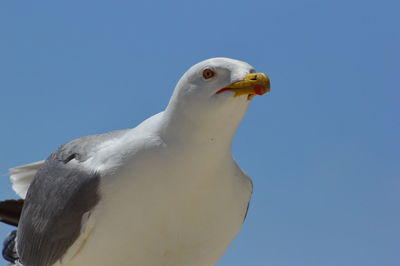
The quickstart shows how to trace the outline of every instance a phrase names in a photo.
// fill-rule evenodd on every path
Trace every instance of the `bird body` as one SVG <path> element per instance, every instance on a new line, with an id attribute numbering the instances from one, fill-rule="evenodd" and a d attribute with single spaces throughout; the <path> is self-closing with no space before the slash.
<path id="1" fill-rule="evenodd" d="M 252 191 L 252 181 L 238 166 L 231 155 L 231 143 L 237 128 L 247 109 L 249 102 L 255 94 L 263 94 L 269 90 L 269 80 L 264 74 L 255 72 L 248 63 L 226 58 L 214 58 L 199 63 L 188 70 L 178 82 L 166 110 L 147 119 L 135 128 L 79 138 L 63 145 L 45 161 L 16 168 L 12 173 L 13 187 L 20 196 L 26 196 L 18 228 L 16 240 L 16 254 L 8 254 L 8 258 L 19 257 L 15 265 L 34 266 L 130 265 L 137 266 L 214 266 L 238 232 L 245 218 Z M 6 243 L 15 243 L 11 239 Z"/>
<path id="2" fill-rule="evenodd" d="M 190 265 L 197 266 L 214 265 L 241 228 L 252 189 L 251 181 L 236 165 L 232 157 L 221 153 L 210 143 L 208 153 L 205 147 L 196 151 L 185 145 L 166 142 L 157 134 L 157 130 L 151 125 L 151 120 L 158 119 L 156 115 L 139 127 L 126 132 L 123 148 L 117 143 L 104 146 L 104 150 L 100 151 L 87 163 L 88 167 L 110 169 L 101 178 L 102 188 L 100 193 L 103 197 L 88 222 L 87 234 L 82 234 L 76 247 L 72 248 L 62 261 L 66 265 L 138 265 L 149 266 L 153 265 L 178 266 Z M 127 153 L 121 156 L 121 149 L 125 149 Z M 110 161 L 105 162 L 106 157 L 114 158 Z M 121 170 L 117 165 L 127 165 Z M 112 254 L 104 251 L 113 249 Z"/>

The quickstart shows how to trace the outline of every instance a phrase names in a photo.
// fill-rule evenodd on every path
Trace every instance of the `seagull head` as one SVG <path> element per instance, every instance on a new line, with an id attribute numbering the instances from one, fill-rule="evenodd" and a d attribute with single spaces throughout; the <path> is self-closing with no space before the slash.
<path id="1" fill-rule="evenodd" d="M 268 76 L 263 73 L 257 73 L 254 67 L 245 62 L 228 58 L 211 58 L 196 64 L 186 71 L 179 81 L 174 91 L 167 109 L 167 114 L 177 117 L 179 121 L 193 124 L 195 128 L 212 127 L 219 127 L 224 126 L 230 130 L 230 125 L 235 128 L 239 124 L 245 113 L 248 105 L 255 95 L 262 95 L 266 93 L 270 90 L 270 82 Z"/>
<path id="2" fill-rule="evenodd" d="M 251 100 L 256 95 L 262 95 L 270 90 L 270 81 L 266 74 L 262 73 L 256 73 L 255 68 L 245 62 L 228 58 L 212 58 L 203 61 L 191 67 L 181 78 L 174 92 L 174 96 L 185 99 L 184 102 L 201 102 L 205 100 L 221 98 L 220 93 L 225 97 L 239 97 L 246 100 Z"/>

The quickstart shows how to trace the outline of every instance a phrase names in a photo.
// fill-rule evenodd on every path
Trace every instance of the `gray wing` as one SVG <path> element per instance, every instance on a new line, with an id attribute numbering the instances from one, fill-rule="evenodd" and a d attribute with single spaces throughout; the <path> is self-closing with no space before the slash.
<path id="1" fill-rule="evenodd" d="M 89 158 L 90 154 L 96 151 L 96 147 L 102 142 L 122 135 L 125 131 L 115 131 L 106 134 L 90 136 L 74 140 L 62 146 L 47 159 L 35 176 L 27 194 L 22 212 L 17 235 L 17 249 L 20 261 L 23 265 L 36 266 L 46 266 L 54 264 L 61 258 L 77 239 L 80 235 L 82 216 L 93 209 L 100 200 L 98 189 L 100 181 L 100 174 L 86 171 L 69 163 L 73 158 L 81 162 Z"/>

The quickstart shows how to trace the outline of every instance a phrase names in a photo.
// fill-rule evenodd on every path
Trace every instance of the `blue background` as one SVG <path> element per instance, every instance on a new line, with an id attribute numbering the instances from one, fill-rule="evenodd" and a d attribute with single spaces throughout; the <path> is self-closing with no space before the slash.
<path id="1" fill-rule="evenodd" d="M 8 168 L 44 159 L 61 144 L 76 137 L 131 127 L 165 107 L 179 77 L 192 65 L 206 58 L 221 56 L 239 59 L 250 63 L 259 71 L 268 73 L 272 83 L 272 92 L 254 100 L 236 135 L 233 147 L 235 157 L 243 169 L 253 177 L 255 188 L 249 214 L 242 230 L 218 265 L 223 266 L 263 265 L 282 266 L 400 266 L 400 91 L 400 46 L 399 15 L 400 5 L 398 1 L 302 1 L 288 0 L 250 1 L 25 1 L 0 0 L 0 160 L 0 199 L 15 198 L 7 177 Z M 0 238 L 4 237 L 11 227 L 1 225 Z"/>

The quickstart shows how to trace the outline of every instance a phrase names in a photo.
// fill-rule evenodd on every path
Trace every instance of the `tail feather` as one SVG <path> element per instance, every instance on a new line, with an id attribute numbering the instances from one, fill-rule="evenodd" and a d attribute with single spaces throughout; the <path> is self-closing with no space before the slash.
<path id="1" fill-rule="evenodd" d="M 30 185 L 33 180 L 35 175 L 38 170 L 44 163 L 44 161 L 40 161 L 32 163 L 24 165 L 23 165 L 10 169 L 10 172 L 9 172 L 13 190 L 22 198 L 24 199 L 26 195 L 28 189 Z"/>
<path id="2" fill-rule="evenodd" d="M 3 247 L 2 254 L 5 260 L 6 260 L 12 263 L 13 264 L 18 260 L 18 256 L 17 254 L 15 245 L 16 241 L 16 235 L 17 231 L 15 230 L 11 232 L 4 241 L 3 243 Z"/>
<path id="3" fill-rule="evenodd" d="M 7 224 L 15 226 L 18 226 L 18 224 L 21 214 L 24 201 L 24 200 L 20 199 L 22 200 L 8 200 L 0 202 L 0 221 Z"/>

